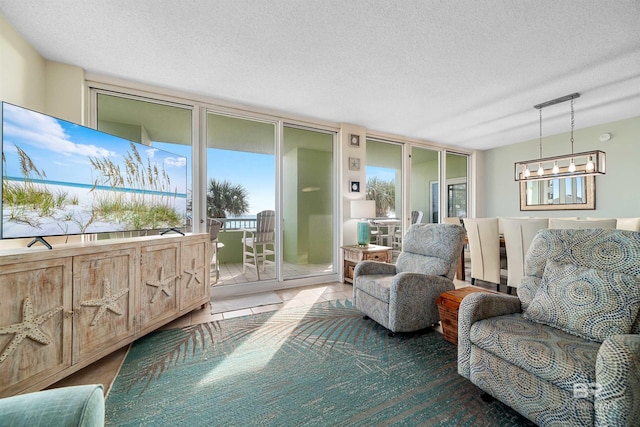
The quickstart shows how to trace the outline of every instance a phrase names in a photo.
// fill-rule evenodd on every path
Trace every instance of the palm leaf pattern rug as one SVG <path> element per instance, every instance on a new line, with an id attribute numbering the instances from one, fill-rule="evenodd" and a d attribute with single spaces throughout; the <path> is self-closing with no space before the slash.
<path id="1" fill-rule="evenodd" d="M 480 390 L 457 374 L 457 348 L 432 329 L 389 337 L 386 330 L 370 320 L 364 320 L 361 313 L 353 308 L 349 300 L 340 300 L 164 331 L 149 334 L 134 343 L 106 400 L 106 425 L 217 426 L 362 426 L 382 425 L 433 426 L 530 426 L 528 421 L 500 402 L 485 403 L 480 398 Z"/>

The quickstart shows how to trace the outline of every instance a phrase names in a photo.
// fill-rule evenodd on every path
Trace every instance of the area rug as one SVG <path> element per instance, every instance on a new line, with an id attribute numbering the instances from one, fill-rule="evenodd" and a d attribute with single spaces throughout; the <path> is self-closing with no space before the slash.
<path id="1" fill-rule="evenodd" d="M 282 299 L 274 292 L 270 291 L 268 292 L 264 292 L 220 299 L 211 299 L 211 313 L 213 314 L 244 309 L 254 307 L 282 303 Z"/>
<path id="2" fill-rule="evenodd" d="M 480 398 L 480 390 L 457 373 L 457 348 L 445 340 L 441 334 L 430 329 L 417 333 L 388 336 L 386 330 L 370 320 L 365 320 L 348 300 L 341 300 L 158 332 L 147 335 L 134 343 L 106 400 L 106 424 L 114 426 L 369 426 L 375 425 L 436 426 L 533 426 L 528 421 L 500 402 L 485 403 Z"/>

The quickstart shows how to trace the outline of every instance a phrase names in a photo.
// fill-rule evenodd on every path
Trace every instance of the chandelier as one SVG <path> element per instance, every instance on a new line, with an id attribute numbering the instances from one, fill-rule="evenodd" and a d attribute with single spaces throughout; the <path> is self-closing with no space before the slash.
<path id="1" fill-rule="evenodd" d="M 579 92 L 568 95 L 533 106 L 539 110 L 539 158 L 515 163 L 515 181 L 530 181 L 583 176 L 604 175 L 606 171 L 606 153 L 598 150 L 574 153 L 574 100 L 580 96 Z M 570 100 L 571 108 L 571 130 L 570 135 L 571 153 L 566 155 L 542 158 L 542 108 Z"/>

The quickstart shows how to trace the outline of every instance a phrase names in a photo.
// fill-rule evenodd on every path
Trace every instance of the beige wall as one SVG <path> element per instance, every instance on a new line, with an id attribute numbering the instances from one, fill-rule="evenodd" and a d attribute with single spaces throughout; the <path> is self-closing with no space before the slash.
<path id="1" fill-rule="evenodd" d="M 366 155 L 366 128 L 359 126 L 345 123 L 341 125 L 339 133 L 339 146 L 342 152 L 341 180 L 342 201 L 343 237 L 343 244 L 348 245 L 352 245 L 357 243 L 357 225 L 358 219 L 353 219 L 350 217 L 351 201 L 356 200 L 364 200 L 366 196 L 365 188 L 363 184 L 366 182 Z M 348 165 L 349 157 L 356 157 L 361 159 L 361 166 L 360 171 L 350 171 Z M 361 185 L 361 189 L 360 193 L 351 193 L 349 190 L 349 181 L 354 180 L 360 181 Z M 349 137 L 352 134 L 359 135 L 360 147 L 354 147 L 350 145 Z"/>
<path id="2" fill-rule="evenodd" d="M 11 27 L 4 17 L 0 16 L 0 100 L 65 119 L 75 123 L 83 124 L 85 91 L 84 87 L 85 81 L 84 72 L 81 68 L 45 60 L 24 38 Z M 30 239 L 0 240 L 0 249 L 23 247 L 29 243 Z M 52 244 L 79 241 L 81 236 L 64 236 L 55 238 L 47 238 L 48 242 Z"/>
<path id="3" fill-rule="evenodd" d="M 85 74 L 83 68 L 51 61 L 46 61 L 45 72 L 45 112 L 56 117 L 72 122 L 80 124 L 86 124 L 85 119 Z"/>
<path id="4" fill-rule="evenodd" d="M 0 100 L 8 102 L 38 111 L 45 111 L 45 74 L 46 62 L 34 48 L 18 33 L 11 26 L 4 17 L 0 15 Z"/>
<path id="5" fill-rule="evenodd" d="M 84 124 L 85 98 L 85 77 L 83 68 L 45 60 L 4 18 L 0 15 L 0 100 L 58 117 L 79 124 Z"/>

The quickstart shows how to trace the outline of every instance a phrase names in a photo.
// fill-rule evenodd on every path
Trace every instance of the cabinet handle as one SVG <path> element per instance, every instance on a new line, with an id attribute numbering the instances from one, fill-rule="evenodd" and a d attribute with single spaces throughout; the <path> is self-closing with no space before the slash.
<path id="1" fill-rule="evenodd" d="M 64 312 L 64 316 L 65 318 L 69 318 L 75 315 L 74 311 L 70 310 L 72 311 L 66 311 Z"/>

